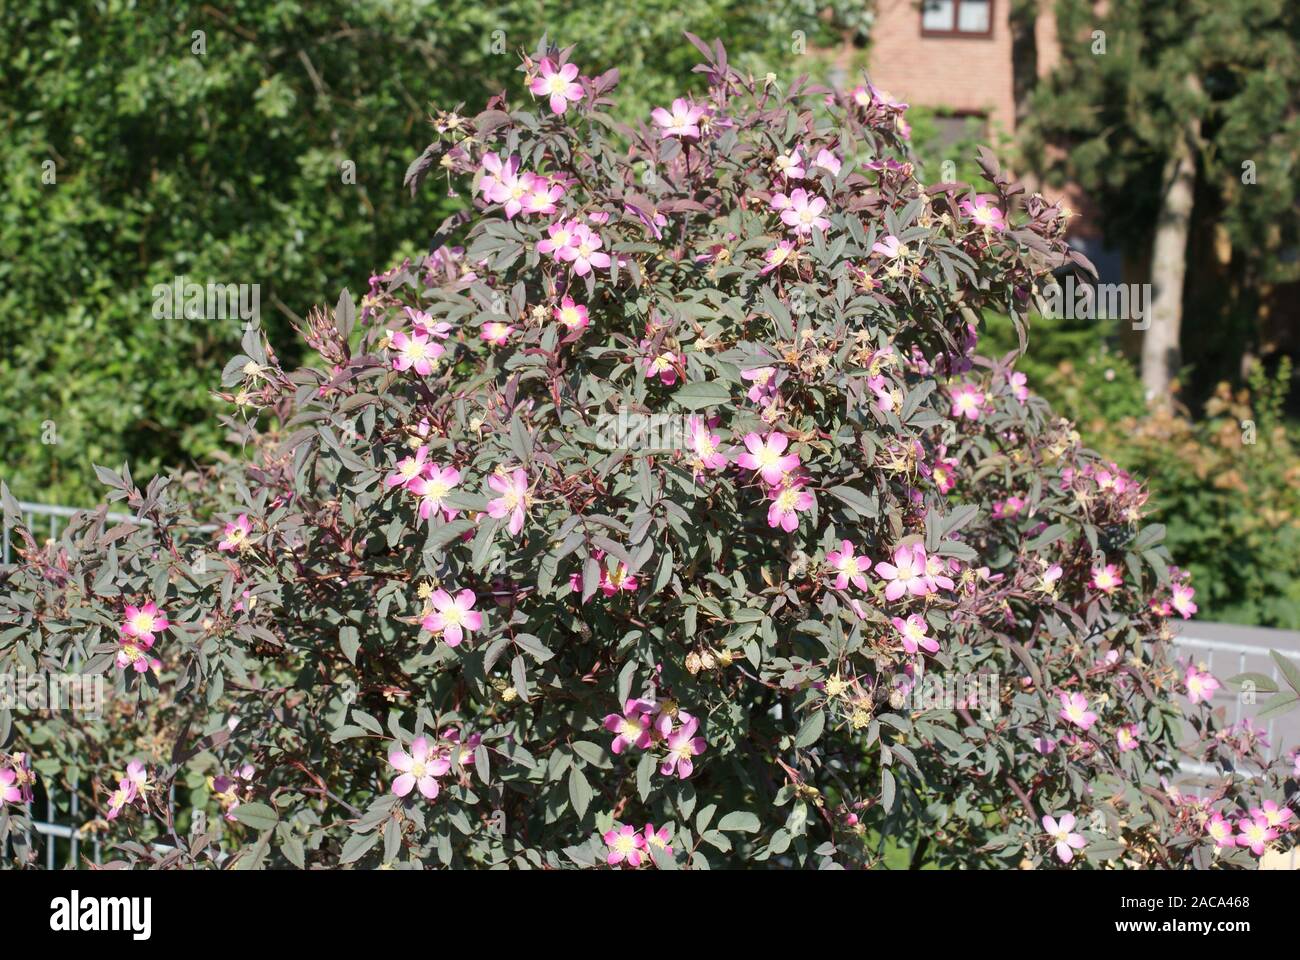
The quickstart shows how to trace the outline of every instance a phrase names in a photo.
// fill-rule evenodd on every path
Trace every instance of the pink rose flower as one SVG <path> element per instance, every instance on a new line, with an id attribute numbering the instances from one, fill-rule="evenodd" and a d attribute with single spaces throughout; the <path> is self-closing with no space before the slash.
<path id="1" fill-rule="evenodd" d="M 427 799 L 435 799 L 439 793 L 439 785 L 436 778 L 446 773 L 451 768 L 448 758 L 435 755 L 427 738 L 420 736 L 412 741 L 409 753 L 396 744 L 389 754 L 389 764 L 400 773 L 392 785 L 392 791 L 396 796 L 405 798 L 415 787 Z"/>
<path id="2" fill-rule="evenodd" d="M 578 82 L 579 68 L 573 62 L 559 66 L 548 57 L 540 62 L 538 72 L 529 89 L 534 96 L 548 98 L 550 108 L 554 114 L 561 115 L 566 112 L 569 103 L 581 100 L 584 96 L 582 85 Z"/>
<path id="3" fill-rule="evenodd" d="M 842 539 L 839 551 L 829 551 L 826 558 L 837 574 L 834 584 L 836 589 L 845 590 L 851 581 L 857 588 L 863 591 L 868 590 L 868 584 L 864 574 L 871 568 L 871 560 L 863 555 L 855 555 L 855 547 L 848 539 Z"/>
<path id="4" fill-rule="evenodd" d="M 422 625 L 424 629 L 440 635 L 449 647 L 459 646 L 468 632 L 481 630 L 483 623 L 482 613 L 472 609 L 476 601 L 474 590 L 464 589 L 454 596 L 441 589 L 434 591 L 430 599 L 434 609 L 423 618 Z"/>
<path id="5" fill-rule="evenodd" d="M 1062 816 L 1059 821 L 1051 816 L 1045 814 L 1042 819 L 1042 825 L 1044 830 L 1055 843 L 1055 852 L 1060 861 L 1068 864 L 1073 860 L 1075 850 L 1082 850 L 1086 845 L 1086 841 L 1080 833 L 1072 832 L 1076 824 L 1076 820 L 1073 814 L 1067 813 Z"/>

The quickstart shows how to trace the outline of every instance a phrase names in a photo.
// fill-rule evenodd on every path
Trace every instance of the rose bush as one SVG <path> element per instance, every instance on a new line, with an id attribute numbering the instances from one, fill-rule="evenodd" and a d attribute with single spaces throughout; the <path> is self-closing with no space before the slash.
<path id="1" fill-rule="evenodd" d="M 6 493 L 6 516 L 20 538 L 17 562 L 1 573 L 0 651 L 11 667 L 112 675 L 115 692 L 104 715 L 5 713 L 4 825 L 23 862 L 24 802 L 43 778 L 95 784 L 96 821 L 123 863 L 166 865 L 641 867 L 953 865 L 1244 865 L 1293 836 L 1285 791 L 1293 761 L 1267 755 L 1251 729 L 1221 730 L 1207 701 L 1219 680 L 1172 657 L 1168 619 L 1195 613 L 1194 592 L 1143 518 L 1142 483 L 1083 449 L 1004 357 L 978 357 L 975 318 L 993 308 L 1023 323 L 1034 287 L 1053 270 L 1089 268 L 1064 242 L 1061 210 L 1023 192 L 982 155 L 987 186 L 918 183 L 908 156 L 905 105 L 867 84 L 848 93 L 740 75 L 721 49 L 696 40 L 709 93 L 665 105 L 634 130 L 608 117 L 617 72 L 588 76 L 564 49 L 525 58 L 520 99 L 495 98 L 475 117 L 443 112 L 407 180 L 450 179 L 476 201 L 440 227 L 430 256 L 375 276 L 364 299 L 313 312 L 301 333 L 320 363 L 289 371 L 253 332 L 222 383 L 247 457 L 139 489 L 126 469 L 98 474 L 137 520 L 111 525 L 103 512 L 78 516 L 55 543 L 36 544 Z M 1260 775 L 1216 780 L 1194 795 L 1174 783 L 1182 754 Z"/>

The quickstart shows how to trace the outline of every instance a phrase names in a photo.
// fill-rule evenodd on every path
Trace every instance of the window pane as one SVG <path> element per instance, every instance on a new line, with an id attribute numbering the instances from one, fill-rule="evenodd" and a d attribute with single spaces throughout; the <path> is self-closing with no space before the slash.
<path id="1" fill-rule="evenodd" d="M 950 31 L 954 29 L 954 0 L 925 0 L 923 7 L 923 30 Z"/>
<path id="2" fill-rule="evenodd" d="M 959 7 L 958 30 L 962 32 L 984 33 L 989 31 L 990 21 L 990 0 L 961 0 Z"/>

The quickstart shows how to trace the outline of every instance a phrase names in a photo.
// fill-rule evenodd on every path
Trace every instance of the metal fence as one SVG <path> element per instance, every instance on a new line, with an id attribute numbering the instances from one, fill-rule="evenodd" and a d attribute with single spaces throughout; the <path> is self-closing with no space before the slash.
<path id="1" fill-rule="evenodd" d="M 1300 662 L 1300 632 L 1191 621 L 1175 623 L 1177 653 L 1194 662 L 1202 662 L 1220 679 L 1246 672 L 1266 674 L 1281 682 L 1280 670 L 1270 655 L 1271 649 Z M 72 780 L 66 815 L 73 825 L 59 823 L 56 786 L 46 778 L 42 778 L 40 793 L 32 807 L 45 809 L 45 820 L 33 822 L 33 828 L 44 840 L 43 858 L 48 869 L 60 864 L 79 865 L 78 855 L 88 846 L 91 862 L 102 863 L 101 842 L 95 837 L 86 838 L 78 827 L 80 809 L 79 782 Z M 19 502 L 25 524 L 34 533 L 48 529 L 50 538 L 57 538 L 64 524 L 80 510 L 74 508 Z M 1286 745 L 1300 746 L 1300 711 L 1288 716 L 1269 720 L 1264 730 L 1275 751 Z M 1235 724 L 1249 716 L 1244 698 L 1225 686 L 1216 691 L 1214 702 L 1223 705 Z M 10 563 L 10 528 L 6 523 L 3 532 L 3 563 Z M 1185 772 L 1196 777 L 1214 773 L 1195 764 L 1182 764 Z M 116 522 L 136 520 L 128 514 L 108 513 L 108 518 Z M 1284 867 L 1297 868 L 1297 851 L 1292 850 Z M 168 805 L 175 805 L 173 792 Z"/>

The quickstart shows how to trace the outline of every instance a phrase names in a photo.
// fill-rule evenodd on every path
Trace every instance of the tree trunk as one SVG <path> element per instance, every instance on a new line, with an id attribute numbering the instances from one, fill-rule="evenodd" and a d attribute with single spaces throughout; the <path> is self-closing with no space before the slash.
<path id="1" fill-rule="evenodd" d="M 1015 110 L 1015 122 L 1018 130 L 1029 114 L 1032 94 L 1038 79 L 1038 55 L 1036 41 L 1036 31 L 1038 0 L 1017 0 L 1011 7 L 1009 13 L 1009 25 L 1012 44 L 1013 95 Z"/>
<path id="2" fill-rule="evenodd" d="M 1143 318 L 1149 325 L 1144 332 L 1141 357 L 1141 373 L 1148 401 L 1155 405 L 1169 404 L 1171 397 L 1171 385 L 1181 365 L 1180 337 L 1188 241 L 1193 210 L 1196 173 L 1196 151 L 1200 133 L 1200 118 L 1192 116 L 1176 139 L 1164 170 L 1165 192 L 1155 230 L 1151 268 L 1152 295 L 1148 316 Z"/>
<path id="3" fill-rule="evenodd" d="M 1009 9 L 1009 24 L 1012 47 L 1012 73 L 1015 133 L 1021 135 L 1031 107 L 1031 96 L 1038 81 L 1038 54 L 1036 40 L 1036 25 L 1039 0 L 1016 0 Z M 1027 195 L 1037 192 L 1039 187 L 1037 175 L 1028 168 L 1020 178 Z"/>

